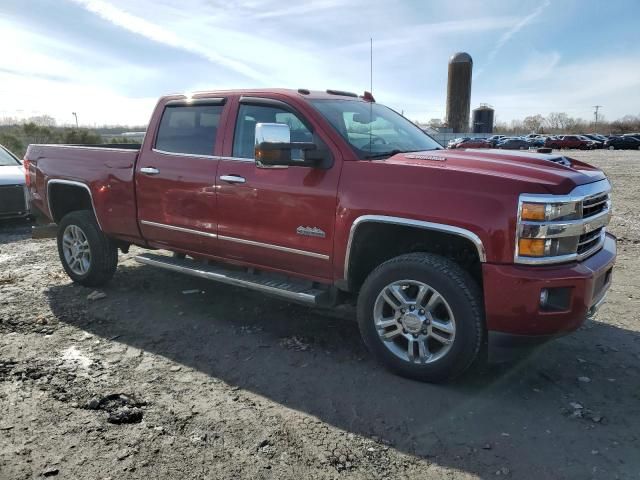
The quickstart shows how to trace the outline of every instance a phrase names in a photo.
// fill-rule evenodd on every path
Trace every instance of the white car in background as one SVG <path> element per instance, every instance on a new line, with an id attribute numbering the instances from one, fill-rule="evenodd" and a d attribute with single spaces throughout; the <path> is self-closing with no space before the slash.
<path id="1" fill-rule="evenodd" d="M 29 208 L 28 197 L 25 182 L 25 176 L 23 166 L 17 157 L 4 147 L 0 145 L 0 219 L 25 217 L 29 215 Z"/>

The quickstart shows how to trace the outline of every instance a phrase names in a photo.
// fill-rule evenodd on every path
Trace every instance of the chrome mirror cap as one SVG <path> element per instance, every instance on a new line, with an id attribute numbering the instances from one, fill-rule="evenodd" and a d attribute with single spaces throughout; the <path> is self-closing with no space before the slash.
<path id="1" fill-rule="evenodd" d="M 289 125 L 280 123 L 257 123 L 255 129 L 255 145 L 258 145 L 262 143 L 290 143 L 291 134 Z"/>

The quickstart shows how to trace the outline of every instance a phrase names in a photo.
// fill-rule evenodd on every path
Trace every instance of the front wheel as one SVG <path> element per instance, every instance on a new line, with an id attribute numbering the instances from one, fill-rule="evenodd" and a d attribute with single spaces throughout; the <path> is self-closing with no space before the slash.
<path id="1" fill-rule="evenodd" d="M 402 376 L 428 382 L 441 382 L 459 375 L 473 363 L 479 351 L 484 335 L 484 318 L 480 290 L 470 275 L 454 262 L 438 255 L 423 253 L 411 253 L 394 258 L 382 264 L 371 273 L 362 287 L 358 301 L 358 319 L 361 335 L 366 345 L 375 358 L 392 371 Z"/>
<path id="2" fill-rule="evenodd" d="M 83 210 L 72 212 L 64 216 L 58 226 L 57 242 L 59 254 L 64 270 L 73 281 L 85 286 L 94 287 L 106 284 L 111 278 L 115 272 L 118 260 L 118 253 L 117 248 L 113 241 L 104 235 L 97 223 L 92 212 Z"/>

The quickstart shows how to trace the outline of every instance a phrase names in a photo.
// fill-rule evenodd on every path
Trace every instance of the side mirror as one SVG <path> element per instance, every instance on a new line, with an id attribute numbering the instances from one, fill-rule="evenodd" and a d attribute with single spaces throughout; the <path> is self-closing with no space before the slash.
<path id="1" fill-rule="evenodd" d="M 291 142 L 290 138 L 291 134 L 289 125 L 278 123 L 257 123 L 255 129 L 255 159 L 258 166 L 312 166 L 316 163 L 315 160 L 307 160 L 305 155 L 306 151 L 315 150 L 317 146 L 313 143 L 301 142 Z M 293 158 L 292 151 L 302 151 L 302 158 Z"/>

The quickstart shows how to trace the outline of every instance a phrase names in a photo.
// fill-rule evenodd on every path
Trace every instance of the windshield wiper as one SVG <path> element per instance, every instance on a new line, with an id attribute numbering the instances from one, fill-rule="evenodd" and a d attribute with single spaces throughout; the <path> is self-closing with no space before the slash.
<path id="1" fill-rule="evenodd" d="M 435 149 L 430 149 L 408 150 L 394 149 L 386 152 L 372 153 L 368 154 L 370 155 L 365 155 L 364 159 L 380 159 L 388 157 L 393 156 L 400 153 L 408 153 L 437 150 Z"/>
<path id="2" fill-rule="evenodd" d="M 365 155 L 364 159 L 378 159 L 387 157 L 395 155 L 401 153 L 407 153 L 411 151 L 406 151 L 398 149 L 394 149 L 386 152 L 372 153 Z"/>

